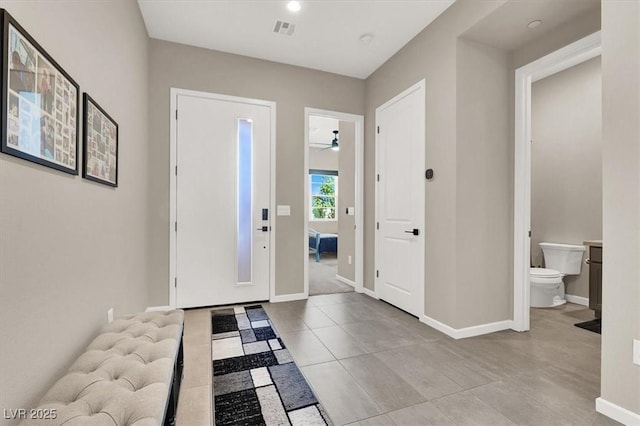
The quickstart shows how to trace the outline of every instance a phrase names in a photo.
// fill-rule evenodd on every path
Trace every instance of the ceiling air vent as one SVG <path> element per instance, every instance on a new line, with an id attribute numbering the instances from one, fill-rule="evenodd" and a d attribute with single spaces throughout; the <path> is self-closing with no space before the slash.
<path id="1" fill-rule="evenodd" d="M 295 24 L 279 20 L 277 20 L 275 24 L 273 32 L 276 33 L 291 36 L 293 33 L 295 29 Z"/>

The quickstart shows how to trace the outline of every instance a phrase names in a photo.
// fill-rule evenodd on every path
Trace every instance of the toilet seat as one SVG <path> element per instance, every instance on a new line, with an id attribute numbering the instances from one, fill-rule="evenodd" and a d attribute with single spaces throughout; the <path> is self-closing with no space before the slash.
<path id="1" fill-rule="evenodd" d="M 552 269 L 542 268 L 530 268 L 530 275 L 531 277 L 540 278 L 562 278 L 563 274 L 562 274 L 558 271 Z"/>

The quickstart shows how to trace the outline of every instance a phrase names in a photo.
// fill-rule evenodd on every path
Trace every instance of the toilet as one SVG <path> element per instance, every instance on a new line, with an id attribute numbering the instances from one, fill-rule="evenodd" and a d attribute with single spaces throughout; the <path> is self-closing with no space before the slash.
<path id="1" fill-rule="evenodd" d="M 562 305 L 566 303 L 565 296 L 565 288 L 563 280 L 565 275 L 576 275 L 580 273 L 583 255 L 585 251 L 585 247 L 581 245 L 572 245 L 544 242 L 539 243 L 545 260 L 545 268 L 530 268 L 530 306 L 536 308 L 554 307 Z"/>

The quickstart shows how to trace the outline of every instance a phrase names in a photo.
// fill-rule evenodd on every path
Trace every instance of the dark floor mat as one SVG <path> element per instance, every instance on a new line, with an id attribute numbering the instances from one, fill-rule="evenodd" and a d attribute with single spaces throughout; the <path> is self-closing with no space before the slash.
<path id="1" fill-rule="evenodd" d="M 577 327 L 585 329 L 594 332 L 598 334 L 601 334 L 601 319 L 596 319 L 594 320 L 589 321 L 573 324 Z"/>

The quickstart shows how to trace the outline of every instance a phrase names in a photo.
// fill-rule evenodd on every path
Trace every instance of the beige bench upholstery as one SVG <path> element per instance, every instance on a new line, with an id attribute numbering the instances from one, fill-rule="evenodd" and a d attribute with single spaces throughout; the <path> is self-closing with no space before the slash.
<path id="1" fill-rule="evenodd" d="M 70 368 L 65 376 L 58 380 L 42 399 L 37 408 L 45 411 L 55 409 L 55 419 L 31 419 L 24 421 L 21 425 L 38 425 L 129 426 L 161 425 L 164 421 L 165 411 L 169 402 L 176 361 L 181 343 L 184 315 L 182 310 L 147 312 L 118 319 L 107 325 Z"/>

